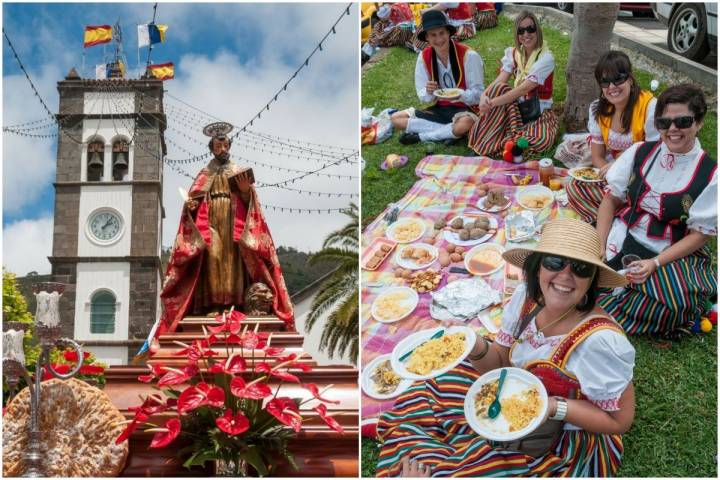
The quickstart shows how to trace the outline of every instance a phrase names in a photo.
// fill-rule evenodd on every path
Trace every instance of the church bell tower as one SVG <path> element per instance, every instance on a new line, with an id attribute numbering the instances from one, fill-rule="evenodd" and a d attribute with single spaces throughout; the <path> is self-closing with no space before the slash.
<path id="1" fill-rule="evenodd" d="M 164 135 L 166 120 L 163 110 L 163 85 L 161 81 L 150 79 L 128 80 L 119 75 L 103 80 L 81 79 L 73 69 L 57 86 L 60 100 L 58 119 L 61 126 L 58 139 L 53 244 L 51 258 L 53 281 L 66 284 L 61 304 L 61 319 L 65 335 L 82 343 L 102 361 L 111 364 L 126 364 L 143 343 L 160 312 L 159 294 L 162 284 L 160 260 L 163 211 L 162 198 L 163 160 L 166 150 Z"/>

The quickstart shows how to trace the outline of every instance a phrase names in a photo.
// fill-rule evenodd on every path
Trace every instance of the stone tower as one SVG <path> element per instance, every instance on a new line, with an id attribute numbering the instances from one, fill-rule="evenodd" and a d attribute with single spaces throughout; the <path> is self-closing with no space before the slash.
<path id="1" fill-rule="evenodd" d="M 163 210 L 162 202 L 163 160 L 166 150 L 164 135 L 166 120 L 163 110 L 163 86 L 161 81 L 149 79 L 129 80 L 118 78 L 103 80 L 83 80 L 73 70 L 58 84 L 60 102 L 58 120 L 61 125 L 58 142 L 54 227 L 51 262 L 53 281 L 67 284 L 61 305 L 61 319 L 65 335 L 81 342 L 101 360 L 111 364 L 125 364 L 137 352 L 160 313 L 159 295 L 162 277 L 160 262 Z"/>

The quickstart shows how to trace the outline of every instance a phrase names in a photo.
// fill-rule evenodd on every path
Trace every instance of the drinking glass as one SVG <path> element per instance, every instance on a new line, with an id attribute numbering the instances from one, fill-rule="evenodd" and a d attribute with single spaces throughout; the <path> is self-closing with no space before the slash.
<path id="1" fill-rule="evenodd" d="M 633 272 L 637 270 L 637 267 L 633 268 L 630 268 L 630 264 L 631 264 L 642 259 L 637 255 L 633 254 L 627 254 L 622 257 L 621 261 L 623 268 L 630 272 Z"/>

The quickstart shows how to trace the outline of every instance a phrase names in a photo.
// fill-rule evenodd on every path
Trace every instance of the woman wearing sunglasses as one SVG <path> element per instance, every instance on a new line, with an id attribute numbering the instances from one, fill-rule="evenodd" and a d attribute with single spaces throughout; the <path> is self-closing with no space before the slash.
<path id="1" fill-rule="evenodd" d="M 527 139 L 529 152 L 542 152 L 554 143 L 558 128 L 558 121 L 551 109 L 553 86 L 554 58 L 548 46 L 543 40 L 542 30 L 536 18 L 532 13 L 525 11 L 519 14 L 515 21 L 515 47 L 508 47 L 502 60 L 501 71 L 497 77 L 487 88 L 481 97 L 476 115 L 472 113 L 465 113 L 455 124 L 453 130 L 455 137 L 461 137 L 469 132 L 469 147 L 479 154 L 497 158 L 501 155 L 506 141 L 517 141 L 521 136 Z M 511 77 L 515 77 L 513 87 L 508 84 Z"/>
<path id="2" fill-rule="evenodd" d="M 707 108 L 701 89 L 689 84 L 668 87 L 658 98 L 655 116 L 655 125 L 660 134 L 661 141 L 634 144 L 619 157 L 606 174 L 607 190 L 598 212 L 597 229 L 604 246 L 604 254 L 609 265 L 616 269 L 622 268 L 622 258 L 631 253 L 642 259 L 629 264 L 627 273 L 632 285 L 621 292 L 601 295 L 599 304 L 631 334 L 652 333 L 674 338 L 686 332 L 704 313 L 704 301 L 715 296 L 716 284 L 707 239 L 717 235 L 717 164 L 701 147 L 697 134 L 701 128 Z"/>
<path id="3" fill-rule="evenodd" d="M 591 104 L 589 113 L 588 128 L 590 134 L 592 165 L 600 170 L 600 176 L 604 179 L 607 171 L 618 156 L 636 142 L 659 140 L 659 134 L 654 125 L 654 117 L 656 100 L 651 92 L 641 89 L 632 72 L 631 62 L 625 53 L 617 51 L 609 51 L 600 58 L 595 69 L 595 77 L 601 89 L 600 98 Z M 597 210 L 603 198 L 605 182 L 591 183 L 572 180 L 567 187 L 569 205 L 588 223 L 595 223 L 597 216 Z"/>
<path id="4" fill-rule="evenodd" d="M 629 429 L 634 419 L 634 391 L 632 383 L 635 353 L 622 328 L 596 305 L 597 287 L 620 287 L 628 281 L 602 262 L 599 236 L 592 226 L 579 220 L 565 218 L 547 222 L 536 249 L 515 248 L 502 255 L 508 262 L 523 268 L 525 283 L 517 288 L 504 310 L 501 328 L 492 344 L 479 336 L 467 359 L 454 369 L 427 382 L 425 388 L 411 388 L 397 398 L 394 409 L 380 417 L 378 432 L 383 442 L 378 465 L 378 476 L 537 476 L 613 476 L 619 467 L 622 450 L 621 435 Z M 466 393 L 478 376 L 490 370 L 510 366 L 526 369 L 541 379 L 549 395 L 548 416 L 539 428 L 523 439 L 505 444 L 489 441 L 479 436 L 468 426 L 463 409 Z"/>

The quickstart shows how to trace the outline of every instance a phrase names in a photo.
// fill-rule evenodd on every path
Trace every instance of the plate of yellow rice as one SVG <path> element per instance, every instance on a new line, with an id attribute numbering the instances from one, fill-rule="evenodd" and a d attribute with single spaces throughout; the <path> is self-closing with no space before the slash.
<path id="1" fill-rule="evenodd" d="M 548 406 L 548 396 L 545 388 L 541 381 L 533 374 L 521 368 L 507 367 L 507 375 L 500 395 L 501 413 L 494 419 L 490 419 L 487 413 L 489 406 L 495 399 L 501 368 L 487 372 L 476 380 L 466 394 L 464 406 L 465 415 L 469 425 L 481 436 L 488 439 L 498 441 L 512 441 L 526 436 L 539 427 L 545 417 Z"/>
<path id="2" fill-rule="evenodd" d="M 459 364 L 471 351 L 475 342 L 476 334 L 471 328 L 463 326 L 453 326 L 448 328 L 440 327 L 417 332 L 407 337 L 397 344 L 393 350 L 391 360 L 392 369 L 404 378 L 414 380 L 427 380 L 447 372 Z M 440 338 L 431 338 L 441 330 L 445 330 Z M 400 357 L 411 351 L 413 353 L 401 362 Z"/>

